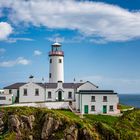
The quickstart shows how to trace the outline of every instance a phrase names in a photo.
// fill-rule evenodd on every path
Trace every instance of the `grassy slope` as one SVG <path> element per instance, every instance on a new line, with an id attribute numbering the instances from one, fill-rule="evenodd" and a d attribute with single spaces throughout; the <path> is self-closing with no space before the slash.
<path id="1" fill-rule="evenodd" d="M 119 117 L 112 116 L 98 115 L 85 115 L 83 120 L 80 118 L 73 113 L 67 110 L 52 110 L 35 108 L 27 107 L 10 107 L 12 108 L 7 108 L 1 109 L 0 107 L 0 111 L 4 112 L 5 114 L 4 120 L 6 123 L 8 115 L 8 114 L 13 113 L 19 115 L 19 116 L 24 114 L 25 115 L 34 115 L 38 118 L 36 121 L 35 129 L 34 134 L 40 133 L 39 132 L 39 130 L 38 130 L 41 126 L 43 122 L 42 118 L 46 113 L 49 113 L 53 115 L 56 119 L 60 119 L 63 120 L 69 124 L 75 124 L 81 129 L 86 127 L 92 135 L 96 137 L 96 139 L 99 135 L 99 139 L 107 139 L 109 135 L 109 137 L 114 136 L 113 138 L 117 139 L 128 140 L 136 140 L 140 138 L 140 110 L 136 109 L 132 111 L 125 112 L 123 116 Z M 12 140 L 13 136 L 14 138 L 14 133 L 10 134 L 7 132 L 2 136 L 0 136 L 0 139 L 4 139 L 4 137 L 8 139 L 10 138 Z M 58 138 L 59 138 L 64 134 L 60 132 L 58 132 Z"/>

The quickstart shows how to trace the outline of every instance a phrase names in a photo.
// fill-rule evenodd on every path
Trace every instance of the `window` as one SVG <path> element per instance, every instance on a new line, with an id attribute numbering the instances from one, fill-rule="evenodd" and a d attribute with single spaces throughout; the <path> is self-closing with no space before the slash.
<path id="1" fill-rule="evenodd" d="M 2 96 L 1 95 L 0 100 L 6 100 L 6 97 Z"/>
<path id="2" fill-rule="evenodd" d="M 59 59 L 59 63 L 62 63 L 62 61 L 63 60 Z"/>
<path id="3" fill-rule="evenodd" d="M 91 107 L 91 111 L 95 111 L 95 105 L 92 105 Z"/>
<path id="4" fill-rule="evenodd" d="M 52 63 L 52 59 L 50 59 L 50 63 Z"/>
<path id="5" fill-rule="evenodd" d="M 109 111 L 114 111 L 113 105 L 110 105 L 109 107 Z"/>
<path id="6" fill-rule="evenodd" d="M 35 89 L 35 96 L 39 96 L 39 89 Z"/>
<path id="7" fill-rule="evenodd" d="M 27 89 L 24 89 L 24 93 L 23 96 L 27 96 Z"/>
<path id="8" fill-rule="evenodd" d="M 68 92 L 68 98 L 71 99 L 72 99 L 72 92 Z"/>
<path id="9" fill-rule="evenodd" d="M 91 96 L 91 102 L 95 102 L 95 96 Z"/>
<path id="10" fill-rule="evenodd" d="M 51 78 L 51 73 L 49 73 L 49 78 Z"/>
<path id="11" fill-rule="evenodd" d="M 9 94 L 12 94 L 12 90 L 10 88 L 9 90 Z"/>
<path id="12" fill-rule="evenodd" d="M 103 96 L 103 102 L 107 102 L 107 96 Z"/>
<path id="13" fill-rule="evenodd" d="M 51 98 L 51 92 L 49 90 L 48 94 L 48 98 Z"/>

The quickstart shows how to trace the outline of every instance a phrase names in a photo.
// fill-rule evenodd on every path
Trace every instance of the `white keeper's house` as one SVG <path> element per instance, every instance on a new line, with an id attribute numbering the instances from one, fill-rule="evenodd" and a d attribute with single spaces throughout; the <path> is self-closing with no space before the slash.
<path id="1" fill-rule="evenodd" d="M 117 114 L 121 111 L 117 108 L 119 101 L 118 94 L 116 93 L 112 90 L 102 90 L 92 83 L 88 81 L 87 82 L 83 82 L 75 83 L 77 82 L 68 83 L 64 82 L 64 53 L 61 49 L 61 44 L 57 43 L 54 43 L 51 48 L 51 50 L 49 53 L 49 82 L 47 83 L 43 82 L 37 83 L 34 81 L 34 77 L 32 76 L 29 77 L 29 81 L 25 83 L 15 83 L 6 87 L 4 87 L 4 93 L 0 93 L 0 104 L 2 105 L 6 104 L 23 103 L 32 103 L 41 102 L 45 103 L 58 102 L 68 102 L 71 107 L 82 114 L 113 114 Z"/>

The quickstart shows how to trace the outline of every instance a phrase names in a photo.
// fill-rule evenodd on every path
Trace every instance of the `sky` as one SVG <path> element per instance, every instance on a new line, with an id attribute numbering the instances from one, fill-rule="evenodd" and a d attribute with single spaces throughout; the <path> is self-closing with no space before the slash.
<path id="1" fill-rule="evenodd" d="M 140 93 L 140 0 L 84 0 L 6 0 L 0 0 L 0 88 L 16 82 L 27 82 L 30 75 L 34 75 L 36 82 L 40 82 L 43 77 L 47 83 L 48 81 L 49 70 L 48 53 L 51 48 L 51 44 L 56 40 L 62 44 L 62 48 L 65 54 L 64 60 L 65 76 L 65 82 L 73 82 L 75 77 L 77 83 L 81 80 L 86 81 L 90 81 L 97 85 L 102 89 L 112 89 L 119 93 Z"/>

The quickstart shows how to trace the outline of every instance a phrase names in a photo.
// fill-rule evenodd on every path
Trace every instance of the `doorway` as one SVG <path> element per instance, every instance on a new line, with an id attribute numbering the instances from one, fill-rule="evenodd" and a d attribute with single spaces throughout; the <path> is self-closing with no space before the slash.
<path id="1" fill-rule="evenodd" d="M 105 105 L 103 105 L 103 113 L 106 114 L 107 112 L 107 106 Z"/>
<path id="2" fill-rule="evenodd" d="M 88 105 L 84 105 L 84 113 L 87 114 L 88 114 Z"/>
<path id="3" fill-rule="evenodd" d="M 62 101 L 62 91 L 59 91 L 58 94 L 58 101 Z"/>

